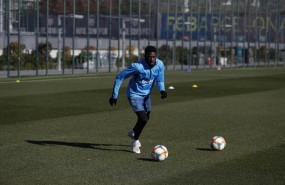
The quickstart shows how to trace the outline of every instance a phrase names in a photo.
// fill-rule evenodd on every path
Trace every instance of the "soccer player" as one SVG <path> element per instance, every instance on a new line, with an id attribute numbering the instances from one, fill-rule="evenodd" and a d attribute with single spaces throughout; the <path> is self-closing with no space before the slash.
<path id="1" fill-rule="evenodd" d="M 133 129 L 128 132 L 128 136 L 132 138 L 132 142 L 133 152 L 140 154 L 141 144 L 139 140 L 140 135 L 146 124 L 149 119 L 151 110 L 151 102 L 150 95 L 155 83 L 161 95 L 161 99 L 165 99 L 167 96 L 167 92 L 165 91 L 164 78 L 164 65 L 162 61 L 157 58 L 157 52 L 155 46 L 147 46 L 145 49 L 145 58 L 132 64 L 117 75 L 114 83 L 113 90 L 112 94 L 109 100 L 110 106 L 116 105 L 119 91 L 120 87 L 124 80 L 132 76 L 128 84 L 127 93 L 128 99 L 131 106 L 133 110 L 137 116 L 137 121 Z"/>

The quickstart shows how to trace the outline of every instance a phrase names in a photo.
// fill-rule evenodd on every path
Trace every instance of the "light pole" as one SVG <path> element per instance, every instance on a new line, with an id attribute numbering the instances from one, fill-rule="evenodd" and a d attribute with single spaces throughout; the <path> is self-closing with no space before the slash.
<path id="1" fill-rule="evenodd" d="M 124 70 L 125 66 L 125 43 L 126 27 L 125 22 L 130 21 L 128 22 L 132 21 L 145 22 L 145 20 L 144 19 L 130 18 L 123 18 L 122 21 L 122 67 Z M 129 34 L 131 34 L 130 32 Z M 140 49 L 139 47 L 138 49 Z"/>
<path id="2" fill-rule="evenodd" d="M 58 34 L 58 45 L 57 60 L 57 67 L 58 71 L 61 71 L 62 70 L 61 57 L 61 50 L 60 48 L 62 30 L 61 27 L 61 17 L 68 18 L 84 19 L 83 18 L 84 16 L 83 15 L 79 15 L 75 14 L 76 15 L 70 14 L 72 15 L 65 15 L 67 16 L 62 15 L 58 15 L 57 18 Z"/>

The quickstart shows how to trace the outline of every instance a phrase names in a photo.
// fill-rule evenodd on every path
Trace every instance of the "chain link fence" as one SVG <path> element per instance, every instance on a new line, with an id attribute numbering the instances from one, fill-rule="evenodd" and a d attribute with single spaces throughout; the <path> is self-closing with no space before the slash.
<path id="1" fill-rule="evenodd" d="M 13 0 L 9 1 L 0 0 L 0 76 L 5 77 L 34 76 L 60 74 L 79 74 L 105 72 L 116 72 L 144 57 L 144 48 L 148 45 L 152 45 L 158 48 L 158 57 L 164 61 L 167 70 L 189 70 L 199 68 L 252 67 L 271 67 L 285 66 L 285 47 L 284 43 L 285 23 L 285 1 L 279 0 Z"/>

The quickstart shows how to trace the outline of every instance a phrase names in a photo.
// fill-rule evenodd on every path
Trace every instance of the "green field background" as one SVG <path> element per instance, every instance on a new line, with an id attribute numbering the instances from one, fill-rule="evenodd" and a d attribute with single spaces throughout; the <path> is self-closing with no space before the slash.
<path id="1" fill-rule="evenodd" d="M 130 184 L 253 184 L 275 185 L 285 184 L 285 68 L 260 68 L 248 69 L 203 70 L 181 71 L 166 71 L 166 88 L 173 86 L 175 90 L 168 90 L 168 99 L 161 100 L 155 86 L 152 96 L 152 102 L 153 106 L 150 120 L 140 138 L 142 146 L 140 155 L 132 153 L 131 140 L 127 136 L 127 132 L 135 125 L 136 117 L 129 106 L 126 96 L 127 81 L 122 85 L 117 105 L 112 108 L 108 103 L 116 73 L 108 74 L 103 74 L 64 76 L 31 77 L 0 79 L 0 185 L 55 185 Z M 158 162 L 152 161 L 150 156 L 151 148 L 159 143 L 167 147 L 170 156 L 166 161 Z M 217 135 L 223 136 L 226 140 L 227 144 L 224 150 L 220 152 L 210 151 L 209 140 Z M 192 88 L 192 84 L 197 84 L 199 88 Z"/>

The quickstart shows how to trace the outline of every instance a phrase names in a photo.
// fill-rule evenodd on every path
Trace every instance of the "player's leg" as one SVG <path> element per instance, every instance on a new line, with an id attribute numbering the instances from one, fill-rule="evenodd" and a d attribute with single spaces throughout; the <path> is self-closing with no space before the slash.
<path id="1" fill-rule="evenodd" d="M 148 120 L 148 116 L 147 112 L 143 111 L 138 111 L 137 113 L 136 111 L 137 118 L 138 118 L 136 123 L 133 129 L 134 133 L 135 133 L 134 135 L 134 139 L 137 140 L 139 139 L 140 135 L 146 124 Z"/>
<path id="2" fill-rule="evenodd" d="M 132 142 L 133 152 L 138 153 L 140 153 L 140 149 L 141 145 L 140 141 L 138 140 L 137 133 L 141 134 L 139 133 L 142 131 L 139 131 L 141 127 L 142 123 L 140 122 L 142 122 L 140 114 L 137 114 L 137 112 L 144 112 L 144 98 L 142 97 L 130 97 L 129 100 L 129 102 L 134 112 L 136 113 L 138 118 L 134 128 L 132 129 L 134 130 L 129 131 L 128 136 L 132 138 Z"/>
<path id="3" fill-rule="evenodd" d="M 148 121 L 150 118 L 150 113 L 152 112 L 148 111 L 147 113 Z"/>
<path id="4" fill-rule="evenodd" d="M 136 97 L 134 98 L 129 98 L 129 100 L 130 104 L 137 116 L 137 121 L 133 129 L 128 134 L 132 139 L 132 140 L 133 151 L 136 153 L 140 153 L 140 150 L 141 144 L 139 140 L 140 135 L 148 120 L 149 119 L 151 104 L 149 97 L 144 98 Z"/>
<path id="5" fill-rule="evenodd" d="M 148 120 L 148 117 L 147 112 L 143 111 L 138 111 L 137 113 L 136 111 L 137 117 L 138 117 L 137 122 L 134 127 L 132 131 L 130 132 L 133 132 L 133 138 L 132 142 L 133 152 L 138 153 L 139 155 L 140 151 L 141 144 L 139 140 L 140 135 Z"/>
<path id="6" fill-rule="evenodd" d="M 142 131 L 144 128 L 146 124 L 149 119 L 151 108 L 151 101 L 149 96 L 148 96 L 143 99 L 143 104 L 141 104 L 143 108 L 143 110 L 136 111 L 136 112 L 138 119 L 136 124 L 134 128 L 133 127 L 134 135 L 134 139 L 138 140 Z"/>

